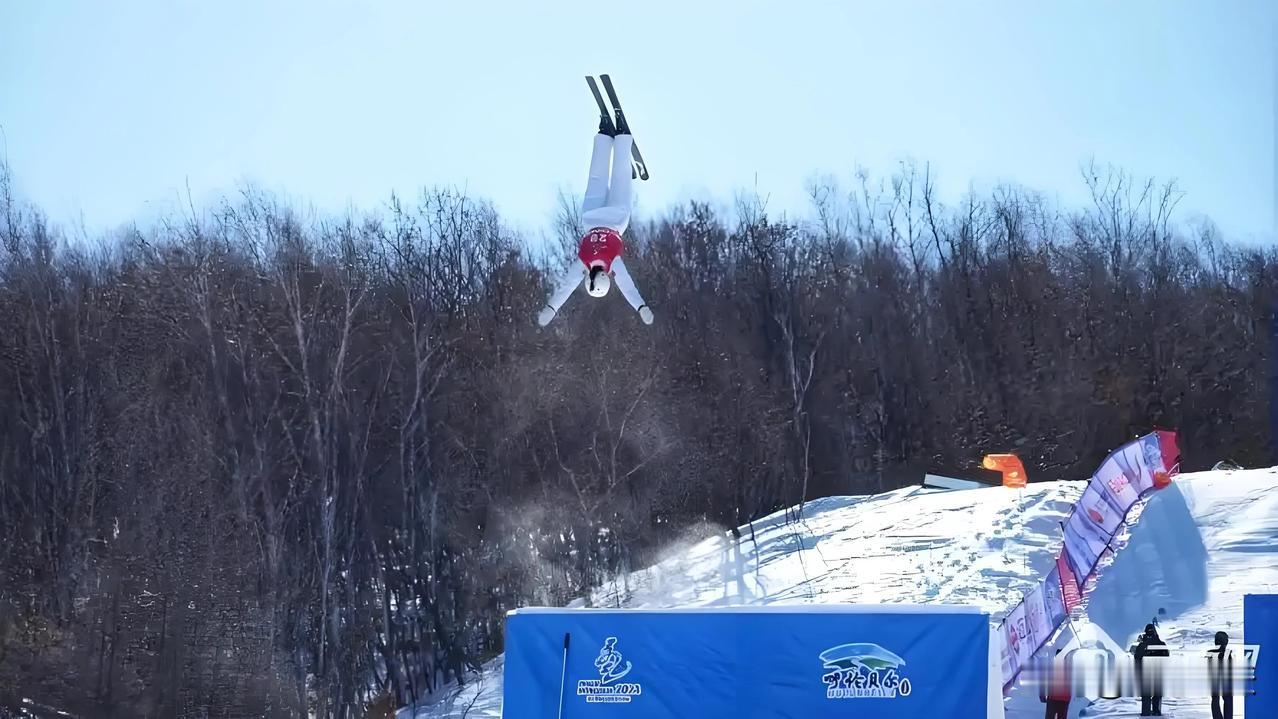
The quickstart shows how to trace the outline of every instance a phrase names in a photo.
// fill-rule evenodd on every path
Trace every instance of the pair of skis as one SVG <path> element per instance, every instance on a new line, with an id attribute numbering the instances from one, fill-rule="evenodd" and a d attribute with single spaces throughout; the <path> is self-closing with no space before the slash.
<path id="1" fill-rule="evenodd" d="M 602 74 L 600 79 L 611 103 L 612 111 L 610 112 L 594 77 L 586 76 L 587 82 L 599 108 L 601 116 L 610 132 L 616 135 L 617 127 L 629 128 L 611 79 L 608 74 Z M 637 177 L 642 180 L 649 180 L 649 174 L 644 160 L 636 144 L 632 144 L 632 176 Z M 612 117 L 615 113 L 615 123 Z"/>

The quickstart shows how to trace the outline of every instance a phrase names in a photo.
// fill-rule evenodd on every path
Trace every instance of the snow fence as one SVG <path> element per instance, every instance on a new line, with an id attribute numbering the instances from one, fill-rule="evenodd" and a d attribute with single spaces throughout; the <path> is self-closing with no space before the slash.
<path id="1" fill-rule="evenodd" d="M 1036 653 L 1049 642 L 1069 614 L 1081 605 L 1103 561 L 1114 555 L 1114 543 L 1133 508 L 1149 493 L 1167 487 L 1179 470 L 1180 454 L 1175 431 L 1158 430 L 1126 444 L 1109 455 L 1094 474 L 1063 527 L 1063 545 L 1054 569 L 1014 607 L 997 630 L 1000 650 L 1000 670 L 1005 690 L 1011 688 L 1021 670 L 1028 665 Z"/>

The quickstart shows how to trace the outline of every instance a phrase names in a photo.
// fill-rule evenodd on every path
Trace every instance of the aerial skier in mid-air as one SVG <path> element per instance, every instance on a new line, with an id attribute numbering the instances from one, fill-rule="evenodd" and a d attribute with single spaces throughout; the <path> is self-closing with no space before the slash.
<path id="1" fill-rule="evenodd" d="M 632 179 L 631 155 L 636 155 L 630 130 L 607 77 L 603 77 L 616 112 L 615 124 L 609 116 L 592 78 L 588 78 L 601 108 L 600 128 L 594 138 L 587 185 L 582 206 L 581 224 L 588 229 L 579 245 L 577 258 L 563 275 L 538 316 L 538 325 L 545 326 L 550 322 L 579 285 L 584 285 L 588 294 L 596 298 L 605 296 L 614 280 L 623 295 L 645 324 L 653 324 L 653 314 L 642 298 L 621 256 L 624 246 L 621 238 L 630 221 L 632 194 Z M 647 176 L 646 168 L 641 164 L 643 178 Z"/>

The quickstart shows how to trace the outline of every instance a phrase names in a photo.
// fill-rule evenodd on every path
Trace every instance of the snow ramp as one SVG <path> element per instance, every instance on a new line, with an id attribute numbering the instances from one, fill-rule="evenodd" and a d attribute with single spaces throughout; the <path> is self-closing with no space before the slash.
<path id="1" fill-rule="evenodd" d="M 783 511 L 741 528 L 739 544 L 727 532 L 676 547 L 657 565 L 615 578 L 591 594 L 591 606 L 641 608 L 810 604 L 948 604 L 973 606 L 998 620 L 1053 567 L 1060 544 L 1060 526 L 1086 485 L 1085 481 L 1032 483 L 1022 491 L 997 487 L 955 491 L 908 488 L 876 495 L 826 498 L 807 503 L 801 522 L 787 522 Z M 1278 592 L 1278 470 L 1272 469 L 1185 474 L 1151 497 L 1112 566 L 1104 570 L 1088 600 L 1096 625 L 1124 647 L 1161 607 L 1160 632 L 1173 651 L 1207 644 L 1216 630 L 1241 634 L 1243 593 Z M 502 662 L 500 657 L 465 686 L 448 688 L 427 706 L 400 712 L 400 718 L 489 719 L 501 716 Z M 1200 699 L 1182 701 L 1170 697 L 1163 701 L 1164 716 L 1209 719 L 1210 707 Z M 1042 717 L 1043 705 L 1029 692 L 1014 690 L 1006 706 L 1008 717 Z M 1092 704 L 1082 716 L 1130 716 L 1139 713 L 1138 701 L 1116 700 Z M 1075 717 L 1085 702 L 1075 701 Z"/>

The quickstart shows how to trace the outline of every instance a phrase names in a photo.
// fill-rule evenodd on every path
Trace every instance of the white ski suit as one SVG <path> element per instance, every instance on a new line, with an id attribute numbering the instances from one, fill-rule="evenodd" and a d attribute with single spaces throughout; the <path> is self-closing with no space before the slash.
<path id="1" fill-rule="evenodd" d="M 628 227 L 632 203 L 632 179 L 630 159 L 633 140 L 630 135 L 619 135 L 614 138 L 604 134 L 597 134 L 594 138 L 587 185 L 582 207 L 581 223 L 588 231 L 582 242 L 578 257 L 564 273 L 537 319 L 542 326 L 548 324 L 571 295 L 589 274 L 592 267 L 601 267 L 610 274 L 624 297 L 639 313 L 644 323 L 651 324 L 652 314 L 636 287 L 620 254 L 621 248 L 620 237 Z M 592 238 L 599 241 L 599 235 L 616 235 L 615 244 L 591 245 Z M 597 233 L 593 230 L 608 230 L 612 232 Z"/>

